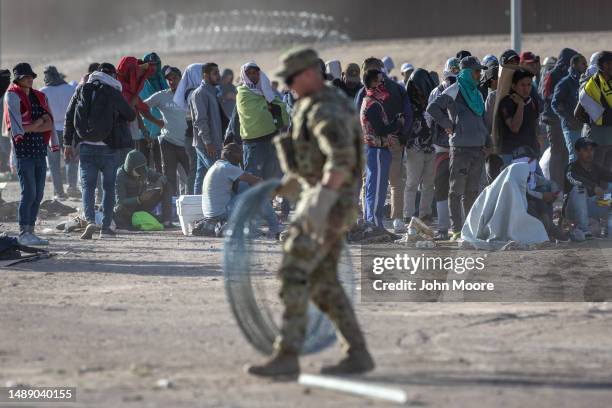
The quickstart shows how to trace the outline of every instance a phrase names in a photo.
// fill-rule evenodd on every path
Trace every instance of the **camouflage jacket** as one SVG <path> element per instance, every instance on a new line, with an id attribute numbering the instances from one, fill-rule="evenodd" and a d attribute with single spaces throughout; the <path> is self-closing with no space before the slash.
<path id="1" fill-rule="evenodd" d="M 331 170 L 345 174 L 345 180 L 339 191 L 341 198 L 332 211 L 330 221 L 335 217 L 345 225 L 354 222 L 357 213 L 359 189 L 363 166 L 363 153 L 362 132 L 357 113 L 351 101 L 336 88 L 326 85 L 320 92 L 300 99 L 295 104 L 292 115 L 292 130 L 277 140 L 277 149 L 283 172 L 295 175 L 303 186 L 313 186 L 320 182 L 325 172 Z"/>

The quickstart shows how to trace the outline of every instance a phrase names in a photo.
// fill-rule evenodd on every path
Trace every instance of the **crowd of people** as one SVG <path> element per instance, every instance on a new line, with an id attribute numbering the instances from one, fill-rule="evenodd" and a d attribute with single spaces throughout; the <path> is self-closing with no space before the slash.
<path id="1" fill-rule="evenodd" d="M 437 73 L 403 62 L 397 79 L 394 75 L 395 65 L 391 57 L 365 59 L 361 64 L 319 60 L 320 69 L 328 87 L 350 99 L 361 124 L 364 157 L 360 225 L 375 235 L 389 227 L 396 233 L 410 233 L 409 223 L 414 216 L 426 224 L 436 223 L 435 240 L 457 240 L 476 197 L 507 167 L 521 162 L 530 166 L 526 190 L 527 212 L 542 222 L 550 239 L 582 241 L 602 232 L 608 224 L 612 162 L 612 51 L 597 52 L 588 59 L 568 47 L 557 56 L 543 59 L 531 52 L 504 51 L 499 57 L 489 54 L 481 60 L 463 49 L 443 62 L 441 80 Z M 290 119 L 295 102 L 295 95 L 269 78 L 256 62 L 248 61 L 240 68 L 237 82 L 231 69 L 220 70 L 218 63 L 193 63 L 183 70 L 163 64 L 159 55 L 152 51 L 141 58 L 126 55 L 116 66 L 108 62 L 92 63 L 79 84 L 69 84 L 55 66 L 44 67 L 44 87 L 37 91 L 32 85 L 37 76 L 28 63 L 18 63 L 11 72 L 0 71 L 4 96 L 3 134 L 12 144 L 3 161 L 12 162 L 22 190 L 18 213 L 20 241 L 24 246 L 49 244 L 34 233 L 48 167 L 56 199 L 81 198 L 86 226 L 82 239 L 109 238 L 116 234 L 112 227 L 127 229 L 134 228 L 133 214 L 144 211 L 155 215 L 164 228 L 173 228 L 173 196 L 201 194 L 204 222 L 216 225 L 228 220 L 237 195 L 262 180 L 283 177 L 277 154 L 277 138 L 300 121 Z M 262 213 L 271 239 L 279 239 L 282 223 L 289 215 L 292 203 L 283 198 L 276 213 L 271 200 L 262 204 Z"/>

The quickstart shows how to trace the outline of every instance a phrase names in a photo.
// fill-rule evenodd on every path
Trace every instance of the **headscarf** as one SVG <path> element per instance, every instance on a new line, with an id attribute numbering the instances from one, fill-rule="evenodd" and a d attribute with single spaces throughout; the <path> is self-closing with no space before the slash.
<path id="1" fill-rule="evenodd" d="M 185 70 L 179 83 L 173 99 L 176 104 L 184 110 L 188 109 L 187 103 L 187 99 L 189 92 L 198 87 L 202 81 L 202 70 L 204 63 L 195 63 L 189 65 Z"/>
<path id="2" fill-rule="evenodd" d="M 50 65 L 44 68 L 44 82 L 46 86 L 57 86 L 62 85 L 67 83 L 62 77 L 55 66 Z"/>
<path id="3" fill-rule="evenodd" d="M 241 74 L 240 72 L 241 83 L 245 85 L 250 91 L 256 94 L 264 97 L 268 103 L 272 102 L 276 96 L 271 86 L 270 80 L 262 70 L 259 67 L 256 63 L 251 61 L 245 64 L 241 68 Z M 250 80 L 246 74 L 246 71 L 251 68 L 257 68 L 260 72 L 260 77 L 259 81 L 256 85 Z"/>
<path id="4" fill-rule="evenodd" d="M 117 79 L 121 82 L 122 88 L 122 93 L 129 104 L 135 99 L 137 110 L 141 112 L 149 110 L 149 107 L 142 100 L 139 95 L 143 88 L 146 79 L 154 73 L 155 67 L 150 65 L 145 73 L 139 76 L 139 66 L 144 63 L 144 62 L 132 56 L 127 57 L 122 57 L 117 67 Z"/>
<path id="5" fill-rule="evenodd" d="M 146 79 L 145 87 L 149 96 L 157 92 L 168 88 L 168 85 L 163 73 L 161 66 L 161 61 L 159 57 L 155 52 L 152 52 L 144 55 L 143 60 L 144 62 L 151 63 L 155 64 L 155 70 L 151 76 Z"/>
<path id="6" fill-rule="evenodd" d="M 381 84 L 374 88 L 366 88 L 366 95 L 377 100 L 377 101 L 382 102 L 386 101 L 390 96 L 390 94 L 386 89 L 384 86 L 384 82 L 381 82 Z"/>
<path id="7" fill-rule="evenodd" d="M 457 76 L 457 81 L 461 94 L 469 107 L 477 116 L 483 116 L 484 112 L 484 102 L 481 93 L 478 88 L 478 83 L 473 79 L 472 74 L 473 69 L 469 68 L 466 68 L 461 70 Z"/>

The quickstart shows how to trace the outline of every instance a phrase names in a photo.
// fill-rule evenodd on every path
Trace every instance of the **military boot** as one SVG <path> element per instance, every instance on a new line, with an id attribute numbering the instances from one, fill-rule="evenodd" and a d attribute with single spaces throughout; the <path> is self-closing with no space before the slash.
<path id="1" fill-rule="evenodd" d="M 353 351 L 349 351 L 347 356 L 335 365 L 322 367 L 321 374 L 332 375 L 361 374 L 373 370 L 375 366 L 375 363 L 366 348 Z"/>
<path id="2" fill-rule="evenodd" d="M 247 372 L 250 374 L 263 377 L 273 377 L 286 376 L 297 377 L 300 371 L 298 359 L 298 355 L 294 353 L 282 352 L 283 351 L 277 353 L 270 359 L 262 365 L 252 365 L 247 367 Z"/>

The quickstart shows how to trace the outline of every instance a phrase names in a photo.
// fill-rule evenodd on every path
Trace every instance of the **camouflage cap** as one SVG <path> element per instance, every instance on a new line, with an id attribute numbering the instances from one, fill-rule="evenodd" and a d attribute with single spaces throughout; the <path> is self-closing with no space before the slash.
<path id="1" fill-rule="evenodd" d="M 302 48 L 289 51 L 281 56 L 280 61 L 281 61 L 281 65 L 276 73 L 277 76 L 285 79 L 290 77 L 313 66 L 318 66 L 319 62 L 319 58 L 317 54 L 313 49 L 307 48 Z"/>

